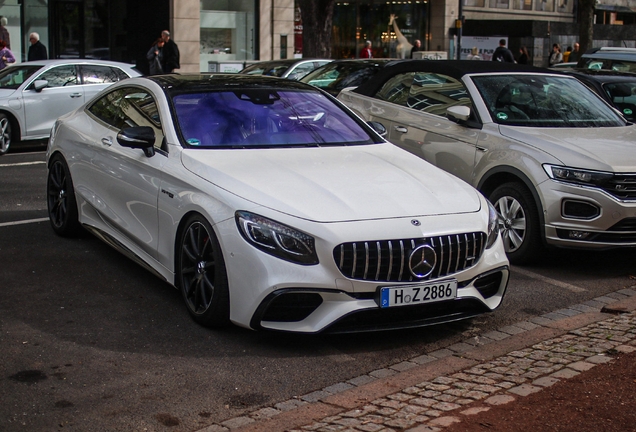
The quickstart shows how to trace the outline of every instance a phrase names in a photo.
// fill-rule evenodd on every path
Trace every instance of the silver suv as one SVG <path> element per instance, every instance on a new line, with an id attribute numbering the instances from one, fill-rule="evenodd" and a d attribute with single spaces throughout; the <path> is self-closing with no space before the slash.
<path id="1" fill-rule="evenodd" d="M 338 98 L 366 120 L 382 123 L 388 131 L 387 139 L 396 145 L 427 160 L 464 180 L 479 189 L 495 206 L 502 218 L 504 243 L 510 260 L 515 263 L 527 262 L 537 257 L 543 244 L 567 247 L 597 249 L 636 245 L 636 128 L 578 80 L 549 70 L 496 62 L 454 61 L 404 61 L 389 65 L 357 89 L 342 91 Z"/>
<path id="2" fill-rule="evenodd" d="M 600 47 L 589 50 L 581 56 L 577 64 L 577 68 L 612 70 L 632 73 L 636 72 L 636 48 L 606 47 Z"/>

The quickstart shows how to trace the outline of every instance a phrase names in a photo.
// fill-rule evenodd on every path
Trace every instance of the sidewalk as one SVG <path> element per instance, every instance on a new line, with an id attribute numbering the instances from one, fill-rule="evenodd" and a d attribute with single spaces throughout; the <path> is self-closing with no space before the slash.
<path id="1" fill-rule="evenodd" d="M 493 331 L 448 347 L 326 388 L 300 397 L 204 428 L 198 432 L 265 432 L 350 431 L 383 432 L 397 431 L 428 432 L 439 431 L 458 422 L 468 415 L 478 415 L 489 407 L 506 404 L 532 394 L 538 394 L 556 383 L 571 378 L 600 364 L 610 362 L 616 354 L 636 352 L 636 287 L 631 287 L 590 301 Z"/>

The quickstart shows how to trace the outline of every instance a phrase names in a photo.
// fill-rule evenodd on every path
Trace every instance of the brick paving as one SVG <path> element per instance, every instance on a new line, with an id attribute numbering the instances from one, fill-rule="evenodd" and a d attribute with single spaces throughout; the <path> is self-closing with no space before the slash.
<path id="1" fill-rule="evenodd" d="M 509 403 L 520 397 L 539 392 L 561 380 L 565 380 L 612 359 L 613 354 L 636 351 L 636 291 L 630 288 L 566 309 L 536 317 L 527 321 L 486 333 L 482 336 L 364 375 L 342 383 L 338 383 L 292 400 L 207 427 L 199 432 L 218 432 L 252 430 L 264 431 L 283 430 L 291 432 L 399 432 L 435 432 L 461 420 L 464 415 L 477 415 L 484 408 L 470 406 L 479 401 L 491 406 Z M 403 374 L 440 362 L 452 363 L 448 359 L 456 359 L 458 364 L 465 363 L 471 366 L 408 385 L 370 401 L 365 401 L 355 397 L 375 382 L 387 383 Z M 561 334 L 520 349 L 515 349 L 481 362 L 468 360 L 470 354 L 484 348 L 494 350 L 495 344 L 505 344 L 505 340 L 517 338 L 517 346 L 527 332 L 554 331 L 562 320 L 585 318 L 584 314 L 590 314 L 589 324 L 560 332 Z M 336 413 L 312 418 L 303 423 L 300 414 L 300 426 L 284 424 L 302 407 L 312 409 L 312 403 L 320 411 Z M 344 397 L 349 393 L 353 395 L 350 401 L 338 404 L 333 403 L 334 394 Z M 599 314 L 599 308 L 611 313 Z M 612 304 L 622 305 L 612 311 Z M 471 357 L 478 360 L 480 355 L 476 354 Z M 279 422 L 271 421 L 280 416 Z M 282 413 L 289 415 L 283 419 Z"/>

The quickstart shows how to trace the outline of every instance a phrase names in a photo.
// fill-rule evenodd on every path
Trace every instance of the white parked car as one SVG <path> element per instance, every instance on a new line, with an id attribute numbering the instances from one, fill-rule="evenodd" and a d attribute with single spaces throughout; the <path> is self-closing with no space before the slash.
<path id="1" fill-rule="evenodd" d="M 99 92 L 108 86 L 123 79 L 142 75 L 131 65 L 117 62 L 82 59 L 67 59 L 65 60 L 50 60 L 27 62 L 14 64 L 0 71 L 0 155 L 7 152 L 12 142 L 47 138 L 54 121 L 59 117 L 81 106 Z"/>
<path id="2" fill-rule="evenodd" d="M 496 211 L 480 193 L 466 183 L 383 140 L 374 130 L 317 88 L 294 81 L 236 74 L 232 75 L 182 75 L 133 78 L 116 84 L 86 105 L 56 121 L 48 145 L 48 208 L 52 227 L 59 235 L 73 235 L 82 226 L 181 290 L 188 312 L 201 325 L 221 326 L 229 322 L 248 328 L 313 333 L 327 330 L 337 332 L 412 327 L 457 320 L 491 311 L 501 304 L 509 277 L 508 263 L 498 231 Z"/>
<path id="3" fill-rule="evenodd" d="M 388 140 L 464 180 L 484 193 L 502 215 L 504 244 L 512 263 L 528 262 L 538 257 L 544 243 L 563 247 L 600 249 L 636 245 L 636 128 L 578 80 L 544 69 L 494 62 L 454 61 L 407 61 L 389 65 L 355 90 L 343 92 L 337 97 L 365 119 L 382 123 L 388 130 Z"/>

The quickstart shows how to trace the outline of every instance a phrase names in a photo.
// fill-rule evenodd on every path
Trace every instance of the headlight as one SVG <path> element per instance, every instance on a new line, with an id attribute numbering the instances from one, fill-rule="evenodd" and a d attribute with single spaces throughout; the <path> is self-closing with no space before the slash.
<path id="1" fill-rule="evenodd" d="M 319 263 L 315 249 L 314 237 L 277 222 L 259 215 L 243 211 L 237 211 L 235 217 L 238 228 L 244 238 L 257 249 L 282 259 L 299 264 L 308 265 L 318 264 Z"/>
<path id="2" fill-rule="evenodd" d="M 494 243 L 499 235 L 500 227 L 500 218 L 499 214 L 491 203 L 487 201 L 489 213 L 488 228 L 488 233 L 486 247 L 487 249 L 491 247 Z"/>
<path id="3" fill-rule="evenodd" d="M 550 178 L 561 181 L 571 183 L 583 185 L 587 185 L 601 187 L 609 180 L 613 177 L 612 173 L 593 171 L 567 167 L 550 165 L 544 165 L 544 168 Z"/>

